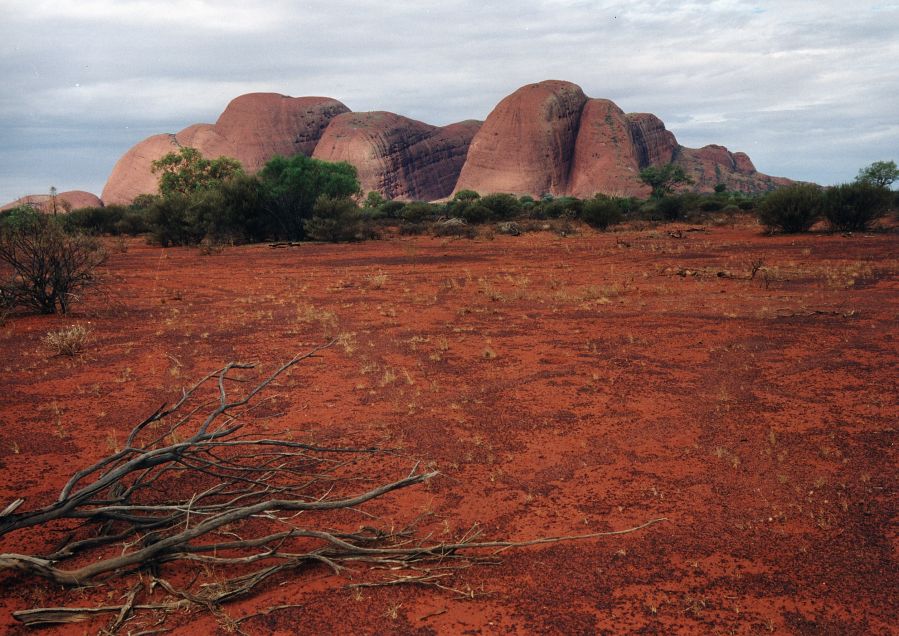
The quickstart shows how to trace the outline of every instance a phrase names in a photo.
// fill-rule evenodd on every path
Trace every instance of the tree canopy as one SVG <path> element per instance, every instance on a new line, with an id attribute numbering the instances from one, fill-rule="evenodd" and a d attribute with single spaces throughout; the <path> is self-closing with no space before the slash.
<path id="1" fill-rule="evenodd" d="M 670 194 L 678 184 L 690 184 L 694 181 L 686 174 L 681 166 L 671 163 L 661 166 L 651 166 L 640 171 L 640 179 L 652 188 L 652 197 L 658 199 L 663 198 L 666 194 Z"/>
<path id="2" fill-rule="evenodd" d="M 188 196 L 201 191 L 208 190 L 229 178 L 244 173 L 241 164 L 235 159 L 228 157 L 220 157 L 216 159 L 206 159 L 196 148 L 183 147 L 177 152 L 170 152 L 163 157 L 152 162 L 152 170 L 154 174 L 159 173 L 159 191 L 164 196 L 179 195 Z"/>
<path id="3" fill-rule="evenodd" d="M 859 171 L 856 181 L 862 183 L 866 183 L 880 187 L 889 188 L 895 181 L 899 180 L 899 170 L 895 161 L 877 161 Z"/>

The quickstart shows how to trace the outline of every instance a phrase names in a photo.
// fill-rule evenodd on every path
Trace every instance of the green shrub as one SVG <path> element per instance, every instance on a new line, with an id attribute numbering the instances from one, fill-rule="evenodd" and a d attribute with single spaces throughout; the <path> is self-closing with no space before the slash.
<path id="1" fill-rule="evenodd" d="M 840 231 L 865 231 L 873 221 L 885 215 L 890 208 L 892 195 L 890 191 L 884 187 L 863 181 L 835 186 L 827 190 L 825 194 L 825 215 L 832 229 Z"/>
<path id="2" fill-rule="evenodd" d="M 747 211 L 755 210 L 756 204 L 755 200 L 752 199 L 743 200 L 739 201 L 737 205 L 740 210 Z"/>
<path id="3" fill-rule="evenodd" d="M 778 230 L 787 233 L 807 232 L 821 216 L 824 206 L 824 195 L 818 186 L 811 184 L 797 184 L 792 186 L 779 189 L 767 194 L 758 208 L 758 219 L 770 231 Z"/>
<path id="4" fill-rule="evenodd" d="M 578 217 L 581 212 L 583 204 L 581 200 L 571 197 L 553 198 L 545 199 L 540 203 L 543 210 L 543 216 L 540 218 L 561 218 L 570 219 Z"/>
<path id="5" fill-rule="evenodd" d="M 205 228 L 196 228 L 190 215 L 191 197 L 179 195 L 170 195 L 156 200 L 147 211 L 147 222 L 150 228 L 151 241 L 163 247 L 198 244 L 205 234 Z"/>
<path id="6" fill-rule="evenodd" d="M 354 241 L 370 238 L 371 233 L 363 220 L 358 207 L 353 200 L 345 197 L 341 198 L 330 197 L 325 195 L 319 198 L 314 207 L 312 218 L 305 221 L 304 226 L 307 238 L 314 241 L 331 242 Z"/>
<path id="7" fill-rule="evenodd" d="M 120 234 L 117 225 L 129 210 L 123 206 L 111 205 L 104 207 L 88 207 L 76 209 L 60 217 L 64 229 L 71 232 L 81 232 L 94 235 L 104 234 L 109 235 L 115 235 Z"/>
<path id="8" fill-rule="evenodd" d="M 479 199 L 479 204 L 488 209 L 490 213 L 490 218 L 494 220 L 506 220 L 517 217 L 521 214 L 522 206 L 518 199 L 511 194 L 495 193 L 483 197 Z"/>
<path id="9" fill-rule="evenodd" d="M 711 198 L 707 198 L 699 203 L 699 209 L 704 212 L 715 212 L 720 211 L 724 208 L 725 204 L 721 201 L 717 199 Z"/>
<path id="10" fill-rule="evenodd" d="M 439 215 L 439 211 L 437 207 L 427 202 L 416 201 L 407 203 L 400 212 L 400 217 L 405 221 L 413 223 L 421 222 L 426 219 L 435 217 Z"/>
<path id="11" fill-rule="evenodd" d="M 406 204 L 402 201 L 396 200 L 385 201 L 380 208 L 380 210 L 385 217 L 393 219 L 401 218 L 401 213 Z"/>
<path id="12" fill-rule="evenodd" d="M 581 214 L 581 218 L 590 226 L 600 230 L 605 231 L 609 226 L 620 223 L 623 219 L 620 203 L 612 199 L 604 197 L 596 197 L 583 203 Z"/>
<path id="13" fill-rule="evenodd" d="M 464 189 L 456 193 L 453 198 L 454 201 L 474 201 L 480 198 L 480 194 L 473 190 L 468 189 Z"/>
<path id="14" fill-rule="evenodd" d="M 655 201 L 654 213 L 667 221 L 674 221 L 683 218 L 686 206 L 684 197 L 675 195 L 665 196 Z"/>
<path id="15" fill-rule="evenodd" d="M 486 222 L 492 215 L 491 210 L 482 204 L 475 202 L 453 208 L 452 214 L 464 219 L 469 223 L 477 224 Z"/>

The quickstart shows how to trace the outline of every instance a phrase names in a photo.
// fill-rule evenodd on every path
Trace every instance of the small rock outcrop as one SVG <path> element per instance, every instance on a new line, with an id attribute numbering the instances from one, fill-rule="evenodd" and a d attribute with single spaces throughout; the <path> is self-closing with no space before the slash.
<path id="1" fill-rule="evenodd" d="M 77 190 L 58 193 L 56 197 L 56 205 L 58 213 L 63 213 L 71 210 L 88 207 L 102 207 L 103 203 L 100 198 L 89 192 Z M 27 195 L 0 207 L 0 211 L 6 210 L 22 206 L 29 206 L 46 213 L 53 213 L 53 201 L 50 194 L 43 195 Z"/>
<path id="2" fill-rule="evenodd" d="M 292 97 L 271 93 L 252 93 L 233 99 L 215 124 L 194 124 L 175 134 L 162 134 L 151 136 L 132 147 L 116 164 L 104 188 L 102 196 L 103 201 L 114 204 L 127 204 L 140 194 L 157 192 L 159 178 L 152 173 L 152 162 L 184 146 L 194 147 L 207 157 L 229 156 L 238 159 L 248 172 L 256 172 L 274 155 L 311 154 L 322 133 L 332 118 L 350 110 L 336 99 L 321 97 Z"/>
<path id="3" fill-rule="evenodd" d="M 580 87 L 568 82 L 552 80 L 524 86 L 504 99 L 492 111 L 472 141 L 455 190 L 470 189 L 481 193 L 502 192 L 537 195 L 565 193 L 582 111 L 587 99 Z"/>
<path id="4" fill-rule="evenodd" d="M 694 181 L 689 189 L 699 192 L 708 192 L 713 190 L 717 184 L 724 184 L 728 190 L 750 193 L 764 192 L 791 184 L 790 180 L 767 175 L 757 172 L 749 157 L 743 153 L 732 153 L 725 147 L 718 145 L 708 145 L 699 149 L 680 147 L 676 155 L 674 162 L 682 167 L 687 175 Z"/>

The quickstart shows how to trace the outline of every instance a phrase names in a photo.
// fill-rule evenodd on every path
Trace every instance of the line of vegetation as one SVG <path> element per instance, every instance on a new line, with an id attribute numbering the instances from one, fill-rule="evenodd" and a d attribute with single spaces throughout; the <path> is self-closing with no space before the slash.
<path id="1" fill-rule="evenodd" d="M 709 195 L 676 191 L 691 181 L 677 165 L 645 169 L 640 176 L 653 192 L 648 199 L 599 195 L 587 200 L 547 195 L 538 198 L 500 193 L 484 195 L 465 189 L 444 203 L 386 200 L 376 191 L 363 196 L 355 168 L 347 163 L 328 163 L 300 155 L 272 158 L 257 175 L 248 175 L 234 158 L 206 159 L 194 148 L 183 148 L 156 161 L 152 167 L 159 176 L 159 194 L 138 196 L 131 205 L 82 208 L 58 215 L 45 215 L 25 206 L 0 214 L 0 317 L 18 305 L 47 313 L 66 312 L 69 304 L 94 283 L 94 271 L 106 257 L 93 235 L 146 235 L 159 246 L 217 245 L 271 241 L 314 241 L 341 242 L 371 239 L 389 233 L 462 237 L 552 229 L 562 234 L 573 233 L 578 221 L 601 231 L 625 221 L 731 222 L 738 214 L 755 212 L 761 224 L 770 232 L 804 232 L 823 219 L 833 231 L 864 231 L 899 203 L 890 187 L 899 177 L 895 162 L 877 162 L 860 171 L 855 182 L 825 189 L 811 184 L 797 184 L 757 196 L 728 191 L 722 183 Z"/>

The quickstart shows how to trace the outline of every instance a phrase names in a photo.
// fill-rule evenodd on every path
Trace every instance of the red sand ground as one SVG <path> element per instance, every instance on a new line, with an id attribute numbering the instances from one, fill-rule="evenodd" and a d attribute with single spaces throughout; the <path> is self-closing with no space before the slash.
<path id="1" fill-rule="evenodd" d="M 371 507 L 388 526 L 427 514 L 421 526 L 451 538 L 478 523 L 485 539 L 524 539 L 626 528 L 663 516 L 667 521 L 627 536 L 508 550 L 497 564 L 468 568 L 450 581 L 457 588 L 477 592 L 472 600 L 430 588 L 395 587 L 349 591 L 345 580 L 316 568 L 265 586 L 257 595 L 224 608 L 234 620 L 276 605 L 299 604 L 240 622 L 245 633 L 704 633 L 888 634 L 897 626 L 897 394 L 898 234 L 763 237 L 754 225 L 669 234 L 672 227 L 561 237 L 548 233 L 474 241 L 410 238 L 351 245 L 246 246 L 204 256 L 196 249 L 158 249 L 132 240 L 108 261 L 108 295 L 90 299 L 66 317 L 17 316 L 0 329 L 3 370 L 0 413 L 0 507 L 21 494 L 31 507 L 50 502 L 69 473 L 115 448 L 134 424 L 193 381 L 230 360 L 260 361 L 264 371 L 338 332 L 347 343 L 296 369 L 274 389 L 276 407 L 265 425 L 319 441 L 382 444 L 443 472 L 428 485 L 397 493 Z M 108 590 L 66 593 L 48 583 L 0 574 L 0 632 L 21 633 L 9 611 L 44 604 L 97 605 L 116 601 Z M 90 324 L 94 338 L 78 358 L 53 356 L 41 342 L 45 333 L 73 323 Z M 226 632 L 213 616 L 197 612 L 167 617 L 175 634 Z M 48 549 L 58 536 L 7 536 L 1 549 Z M 97 633 L 108 617 L 50 633 Z M 125 625 L 132 633 L 151 628 L 159 617 L 146 615 Z M 765 265 L 751 281 L 748 272 L 758 259 Z"/>

